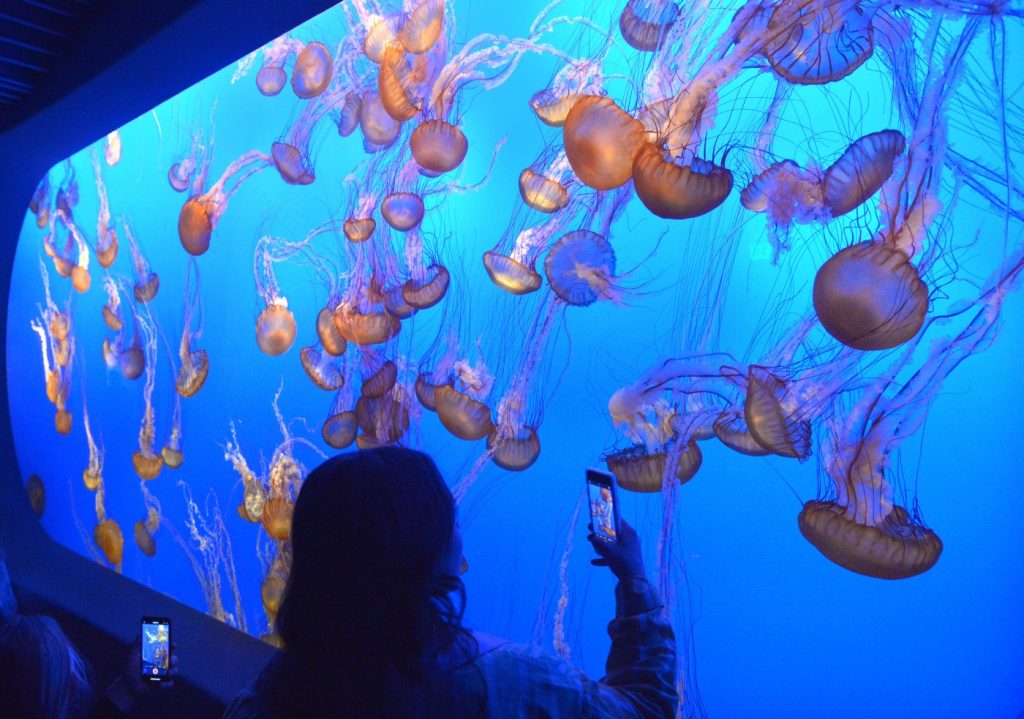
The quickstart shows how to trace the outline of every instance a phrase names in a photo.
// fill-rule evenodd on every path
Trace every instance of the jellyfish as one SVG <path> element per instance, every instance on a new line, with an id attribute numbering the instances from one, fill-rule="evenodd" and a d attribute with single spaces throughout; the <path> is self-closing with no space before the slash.
<path id="1" fill-rule="evenodd" d="M 482 439 L 488 436 L 494 428 L 489 407 L 484 401 L 492 389 L 494 378 L 482 361 L 475 365 L 462 358 L 454 364 L 452 372 L 452 383 L 437 386 L 434 392 L 434 400 L 438 416 L 443 426 L 458 438 L 470 441 Z"/>
<path id="2" fill-rule="evenodd" d="M 38 474 L 32 473 L 26 481 L 26 492 L 30 506 L 37 519 L 41 519 L 45 511 L 46 503 L 46 493 L 45 486 Z"/>
<path id="3" fill-rule="evenodd" d="M 420 124 L 410 136 L 410 147 L 413 157 L 421 167 L 433 173 L 443 173 L 455 169 L 464 161 L 468 148 L 468 141 L 460 128 L 442 120 L 429 120 Z"/>
<path id="4" fill-rule="evenodd" d="M 647 144 L 636 156 L 633 164 L 632 175 L 637 195 L 648 209 L 657 216 L 669 219 L 686 219 L 706 214 L 723 203 L 733 186 L 732 173 L 726 168 L 695 157 L 688 163 L 684 164 L 677 159 L 667 158 L 655 145 Z"/>
<path id="5" fill-rule="evenodd" d="M 133 287 L 133 295 L 138 303 L 147 303 L 153 300 L 159 290 L 160 283 L 158 274 L 152 271 L 135 238 L 131 225 L 126 217 L 122 216 L 121 221 L 132 254 L 135 280 Z"/>
<path id="6" fill-rule="evenodd" d="M 256 474 L 251 470 L 239 446 L 235 425 L 233 421 L 230 426 L 232 441 L 225 445 L 225 460 L 230 462 L 243 483 L 243 501 L 239 508 L 239 514 L 247 520 L 253 523 L 259 523 L 262 518 L 267 497 L 265 490 Z"/>
<path id="7" fill-rule="evenodd" d="M 397 45 L 391 45 L 385 50 L 378 72 L 377 90 L 380 101 L 385 110 L 395 121 L 400 123 L 413 118 L 421 111 L 423 103 L 422 95 L 426 92 L 426 85 L 432 78 L 428 56 L 417 56 L 410 65 L 402 48 Z"/>
<path id="8" fill-rule="evenodd" d="M 361 397 L 356 402 L 355 410 L 357 424 L 363 433 L 356 437 L 357 446 L 362 449 L 392 444 L 400 440 L 409 427 L 409 412 L 402 385 L 396 385 L 391 392 L 379 398 Z"/>
<path id="9" fill-rule="evenodd" d="M 124 326 L 117 334 L 112 344 L 108 338 L 104 343 L 104 355 L 108 365 L 111 369 L 118 368 L 126 379 L 135 380 L 142 376 L 147 364 L 147 358 L 141 342 L 143 335 L 136 307 L 132 304 L 128 304 L 132 321 L 132 333 L 130 338 Z M 121 287 L 119 291 L 126 292 L 126 287 Z"/>
<path id="10" fill-rule="evenodd" d="M 398 374 L 397 364 L 390 360 L 384 360 L 372 351 L 364 351 L 363 355 L 364 371 L 364 378 L 361 385 L 360 392 L 361 396 L 370 399 L 380 399 L 390 392 L 396 385 Z"/>
<path id="11" fill-rule="evenodd" d="M 103 482 L 103 463 L 104 457 L 102 449 L 97 446 L 92 433 L 89 417 L 85 401 L 83 396 L 83 425 L 87 441 L 89 457 L 87 466 L 82 475 L 84 485 L 90 491 L 96 491 Z"/>
<path id="12" fill-rule="evenodd" d="M 674 478 L 678 484 L 684 484 L 694 477 L 702 463 L 702 453 L 696 442 L 692 428 L 696 423 L 691 419 L 685 424 L 678 422 L 678 411 L 676 406 L 663 398 L 652 401 L 628 394 L 639 386 L 645 386 L 643 392 L 650 393 L 654 387 L 646 386 L 653 377 L 649 376 L 641 382 L 636 383 L 633 390 L 619 390 L 609 402 L 609 409 L 614 422 L 622 426 L 631 443 L 628 447 L 610 452 L 603 459 L 623 489 L 640 493 L 652 493 L 661 491 L 666 478 Z"/>
<path id="13" fill-rule="evenodd" d="M 408 192 L 394 192 L 385 197 L 381 205 L 381 214 L 391 227 L 402 232 L 407 232 L 419 226 L 424 214 L 424 206 L 422 198 L 416 194 Z"/>
<path id="14" fill-rule="evenodd" d="M 518 231 L 516 223 L 512 223 L 497 247 L 484 253 L 483 262 L 488 275 L 496 286 L 512 294 L 518 295 L 529 294 L 539 289 L 542 283 L 542 277 L 535 269 L 538 256 L 553 243 L 555 236 L 563 230 L 565 222 L 561 213 L 554 213 L 539 225 L 528 227 Z M 566 215 L 572 214 L 571 210 L 565 210 Z"/>
<path id="15" fill-rule="evenodd" d="M 359 109 L 359 123 L 364 139 L 364 149 L 369 153 L 378 152 L 391 146 L 398 137 L 401 131 L 402 123 L 396 120 L 387 112 L 378 93 L 367 92 L 363 94 Z"/>
<path id="16" fill-rule="evenodd" d="M 332 114 L 337 125 L 338 133 L 341 137 L 346 137 L 353 133 L 359 125 L 359 117 L 362 100 L 362 96 L 356 91 L 351 91 L 345 94 L 344 99 L 341 104 L 341 108 Z"/>
<path id="17" fill-rule="evenodd" d="M 679 9 L 673 0 L 628 0 L 619 18 L 619 28 L 623 38 L 631 46 L 641 51 L 654 52 L 661 48 L 680 13 Z"/>
<path id="18" fill-rule="evenodd" d="M 790 83 L 804 85 L 826 84 L 845 78 L 864 63 L 871 56 L 874 47 L 872 21 L 878 6 L 863 6 L 850 0 L 827 4 L 816 4 L 786 0 L 777 5 L 768 19 L 763 53 L 776 73 Z"/>
<path id="19" fill-rule="evenodd" d="M 284 65 L 290 55 L 302 53 L 303 47 L 301 42 L 287 36 L 281 36 L 272 41 L 269 45 L 263 48 L 263 64 L 256 76 L 256 84 L 259 91 L 265 96 L 275 96 L 281 91 L 288 80 Z M 307 59 L 315 59 L 315 56 L 311 56 Z"/>
<path id="20" fill-rule="evenodd" d="M 615 271 L 615 254 L 607 240 L 591 230 L 577 230 L 564 235 L 558 240 L 549 252 L 544 264 L 545 274 L 553 292 L 565 303 L 576 306 L 587 306 L 599 299 L 618 299 L 619 293 L 612 282 Z"/>
<path id="21" fill-rule="evenodd" d="M 807 458 L 811 451 L 811 432 L 810 423 L 797 417 L 784 403 L 787 387 L 785 382 L 766 368 L 752 365 L 749 369 L 747 391 L 744 404 L 744 418 L 749 434 L 760 445 L 773 453 L 802 460 Z"/>
<path id="22" fill-rule="evenodd" d="M 777 262 L 782 251 L 789 249 L 788 232 L 793 223 L 826 222 L 830 214 L 825 202 L 820 173 L 809 168 L 805 170 L 791 160 L 784 160 L 772 164 L 753 178 L 740 194 L 741 204 L 748 210 L 765 213 L 768 219 L 769 238 L 774 248 L 773 262 Z"/>
<path id="23" fill-rule="evenodd" d="M 161 505 L 159 501 L 149 490 L 145 482 L 140 482 L 140 489 L 143 495 L 144 505 L 146 509 L 146 515 L 144 519 L 138 520 L 134 526 L 134 537 L 137 547 L 148 557 L 154 557 L 157 549 L 155 535 L 160 527 L 162 518 Z"/>
<path id="24" fill-rule="evenodd" d="M 333 355 L 315 344 L 302 348 L 300 355 L 301 363 L 307 375 L 316 386 L 326 391 L 335 391 L 344 385 L 344 377 L 342 371 Z"/>
<path id="25" fill-rule="evenodd" d="M 205 349 L 196 349 L 196 344 L 201 336 L 203 328 L 203 310 L 198 263 L 190 256 L 183 296 L 183 329 L 178 352 L 180 363 L 177 373 L 175 385 L 177 393 L 182 397 L 193 397 L 203 386 L 209 373 L 209 357 Z"/>
<path id="26" fill-rule="evenodd" d="M 354 409 L 354 403 L 350 387 L 346 385 L 335 394 L 328 416 L 322 424 L 321 435 L 327 445 L 338 450 L 346 448 L 354 442 L 359 428 L 358 418 Z"/>
<path id="27" fill-rule="evenodd" d="M 299 98 L 306 99 L 316 98 L 326 90 L 333 76 L 333 62 L 330 51 L 321 42 L 312 42 L 303 47 L 296 60 L 291 79 L 291 84 L 294 92 Z"/>
<path id="28" fill-rule="evenodd" d="M 309 185 L 315 180 L 315 174 L 310 156 L 310 147 L 313 133 L 320 121 L 325 117 L 340 98 L 340 89 L 332 89 L 305 105 L 302 111 L 283 136 L 273 143 L 271 149 L 271 158 L 282 179 L 288 184 L 297 185 Z"/>
<path id="29" fill-rule="evenodd" d="M 94 530 L 94 540 L 107 562 L 114 566 L 115 570 L 120 573 L 122 568 L 124 540 L 119 524 L 113 519 L 108 518 L 98 522 Z"/>
<path id="30" fill-rule="evenodd" d="M 335 310 L 333 317 L 336 329 L 341 336 L 349 342 L 362 346 L 366 346 L 385 343 L 397 335 L 401 328 L 401 321 L 389 312 L 373 310 L 361 311 L 353 302 L 340 302 Z"/>
<path id="31" fill-rule="evenodd" d="M 164 463 L 162 456 L 154 451 L 155 435 L 155 412 L 152 400 L 156 382 L 156 366 L 157 332 L 154 319 L 136 314 L 136 320 L 145 340 L 144 351 L 146 376 L 143 394 L 145 407 L 138 437 L 138 449 L 132 456 L 132 463 L 137 475 L 143 480 L 152 480 L 159 475 Z"/>
<path id="32" fill-rule="evenodd" d="M 101 166 L 97 154 L 93 151 L 91 155 L 95 178 L 99 207 L 97 218 L 96 251 L 97 261 L 103 269 L 109 269 L 113 264 L 118 254 L 118 239 L 116 231 L 112 223 L 106 187 L 102 177 Z"/>
<path id="33" fill-rule="evenodd" d="M 160 455 L 165 466 L 171 469 L 179 469 L 184 461 L 184 457 L 182 445 L 181 406 L 182 394 L 175 394 L 175 399 L 171 430 L 167 442 L 162 449 Z"/>
<path id="34" fill-rule="evenodd" d="M 122 146 L 121 139 L 118 129 L 107 134 L 105 140 L 104 153 L 106 164 L 111 167 L 117 165 L 121 158 Z"/>
<path id="35" fill-rule="evenodd" d="M 450 280 L 450 274 L 444 266 L 435 262 L 430 265 L 417 277 L 410 278 L 402 287 L 401 294 L 405 302 L 415 309 L 425 309 L 433 306 L 440 302 L 447 292 Z"/>
<path id="36" fill-rule="evenodd" d="M 49 223 L 50 207 L 50 191 L 49 174 L 47 173 L 40 181 L 29 202 L 29 209 L 36 217 L 36 224 L 39 229 L 43 229 L 47 227 Z"/>
<path id="37" fill-rule="evenodd" d="M 231 163 L 221 176 L 207 192 L 193 194 L 184 204 L 179 215 L 178 227 L 179 237 L 185 250 L 194 256 L 202 255 L 209 247 L 212 232 L 227 208 L 230 198 L 239 190 L 246 180 L 269 166 L 273 161 L 271 157 L 257 150 L 252 150 L 245 153 Z"/>
<path id="38" fill-rule="evenodd" d="M 611 48 L 610 35 L 603 54 L 593 59 L 568 59 L 564 66 L 558 71 L 549 86 L 535 93 L 528 102 L 529 106 L 539 120 L 547 126 L 561 128 L 574 104 L 582 97 L 590 95 L 599 95 L 604 91 L 603 86 L 604 76 L 603 65 L 604 57 Z"/>
<path id="39" fill-rule="evenodd" d="M 595 95 L 585 95 L 576 101 L 566 117 L 563 129 L 563 138 L 566 156 L 574 172 L 581 182 L 596 190 L 609 190 L 622 186 L 632 177 L 634 161 L 646 142 L 646 132 L 643 125 L 624 111 L 611 98 Z"/>
<path id="40" fill-rule="evenodd" d="M 297 330 L 294 316 L 288 308 L 288 301 L 280 292 L 273 270 L 273 264 L 292 254 L 286 250 L 282 251 L 281 244 L 268 236 L 263 236 L 258 241 L 254 256 L 254 275 L 258 293 L 265 305 L 256 320 L 256 339 L 261 350 L 272 356 L 280 355 L 288 351 L 294 342 Z"/>
<path id="41" fill-rule="evenodd" d="M 426 52 L 434 46 L 441 34 L 445 8 L 445 0 L 422 0 L 415 7 L 396 34 L 396 39 L 406 51 L 415 54 L 421 54 Z"/>
<path id="42" fill-rule="evenodd" d="M 893 173 L 895 159 L 905 150 L 905 138 L 899 131 L 890 129 L 870 134 L 860 138 L 848 147 L 841 157 L 826 170 L 822 182 L 824 200 L 834 218 L 852 211 L 877 192 Z"/>
<path id="43" fill-rule="evenodd" d="M 192 135 L 189 151 L 179 159 L 172 163 L 168 170 L 168 181 L 172 188 L 178 192 L 190 191 L 191 195 L 199 195 L 204 187 L 209 169 L 209 159 L 212 149 L 207 147 L 204 143 L 202 134 L 196 130 Z"/>

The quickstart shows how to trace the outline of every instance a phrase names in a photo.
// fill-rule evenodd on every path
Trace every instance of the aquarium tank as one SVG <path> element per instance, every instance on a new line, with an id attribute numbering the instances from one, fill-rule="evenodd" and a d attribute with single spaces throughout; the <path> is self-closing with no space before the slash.
<path id="1" fill-rule="evenodd" d="M 553 653 L 596 678 L 602 674 L 614 604 L 612 575 L 592 564 L 585 468 L 608 470 L 617 479 L 620 516 L 638 529 L 650 573 L 679 641 L 679 716 L 1017 716 L 1024 708 L 1024 562 L 1018 513 L 1024 502 L 1020 468 L 1024 147 L 1021 7 L 964 0 L 835 3 L 644 0 L 485 3 L 468 0 L 354 0 L 336 5 L 59 162 L 40 180 L 17 239 L 6 330 L 10 407 L 19 467 L 42 524 L 56 542 L 276 647 L 275 618 L 289 573 L 291 513 L 305 476 L 330 455 L 396 443 L 429 452 L 454 491 L 465 541 L 466 625 Z"/>

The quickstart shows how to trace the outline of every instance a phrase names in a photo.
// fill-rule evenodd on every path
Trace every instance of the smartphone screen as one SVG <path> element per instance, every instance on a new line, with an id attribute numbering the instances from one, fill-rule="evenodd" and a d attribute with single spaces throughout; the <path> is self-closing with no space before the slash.
<path id="1" fill-rule="evenodd" d="M 618 516 L 615 498 L 615 485 L 613 475 L 598 470 L 587 469 L 587 483 L 591 516 L 595 534 L 602 540 L 612 542 L 617 541 Z"/>
<path id="2" fill-rule="evenodd" d="M 156 682 L 162 681 L 168 676 L 170 668 L 171 625 L 170 619 L 161 617 L 143 617 L 141 631 L 141 675 L 144 680 Z"/>

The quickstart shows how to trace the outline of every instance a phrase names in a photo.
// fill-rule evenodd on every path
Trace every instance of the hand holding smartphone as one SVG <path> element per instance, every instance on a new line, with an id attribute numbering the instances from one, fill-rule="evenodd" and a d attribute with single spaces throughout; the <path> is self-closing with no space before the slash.
<path id="1" fill-rule="evenodd" d="M 163 617 L 143 617 L 141 623 L 141 641 L 140 654 L 141 680 L 148 682 L 162 682 L 168 679 L 171 669 L 171 622 L 169 618 Z"/>

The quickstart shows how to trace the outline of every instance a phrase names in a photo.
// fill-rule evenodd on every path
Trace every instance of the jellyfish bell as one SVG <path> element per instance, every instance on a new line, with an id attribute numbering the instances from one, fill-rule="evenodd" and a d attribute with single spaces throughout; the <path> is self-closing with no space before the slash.
<path id="1" fill-rule="evenodd" d="M 194 162 L 189 159 L 180 162 L 176 162 L 172 164 L 168 170 L 168 181 L 174 191 L 181 192 L 188 190 L 191 183 L 191 176 L 194 169 Z"/>
<path id="2" fill-rule="evenodd" d="M 286 583 L 284 579 L 278 576 L 272 575 L 265 578 L 261 585 L 261 597 L 264 608 L 269 616 L 276 616 L 278 612 L 285 593 Z"/>
<path id="3" fill-rule="evenodd" d="M 258 315 L 255 328 L 257 342 L 261 350 L 268 355 L 275 356 L 283 354 L 288 351 L 294 342 L 297 330 L 293 313 L 283 304 L 273 303 L 266 306 Z"/>
<path id="4" fill-rule="evenodd" d="M 336 122 L 338 134 L 342 137 L 348 137 L 359 125 L 359 115 L 362 99 L 360 93 L 352 91 L 346 94 L 340 110 L 334 115 Z"/>
<path id="5" fill-rule="evenodd" d="M 882 350 L 898 346 L 915 336 L 922 327 L 928 308 L 928 289 L 907 255 L 882 241 L 871 240 L 846 247 L 823 264 L 814 279 L 813 304 L 819 320 L 830 335 L 845 345 L 860 350 Z"/>
<path id="6" fill-rule="evenodd" d="M 102 482 L 102 475 L 98 472 L 90 468 L 83 470 L 82 478 L 84 486 L 90 491 L 96 491 Z"/>
<path id="7" fill-rule="evenodd" d="M 415 54 L 421 54 L 427 52 L 437 41 L 441 33 L 445 7 L 445 0 L 423 0 L 412 11 L 397 33 L 397 39 L 406 51 Z"/>
<path id="8" fill-rule="evenodd" d="M 426 276 L 421 280 L 408 280 L 402 287 L 401 291 L 404 301 L 415 309 L 425 309 L 433 306 L 440 302 L 447 292 L 450 281 L 450 274 L 444 266 L 435 262 L 428 267 Z"/>
<path id="9" fill-rule="evenodd" d="M 343 231 L 346 237 L 350 242 L 357 243 L 365 242 L 371 237 L 376 227 L 375 219 L 371 218 L 348 218 L 343 225 Z"/>
<path id="10" fill-rule="evenodd" d="M 421 223 L 424 213 L 424 205 L 422 199 L 416 194 L 405 192 L 395 192 L 385 197 L 381 205 L 381 214 L 390 226 L 399 231 L 406 232 L 416 227 Z"/>
<path id="11" fill-rule="evenodd" d="M 135 523 L 134 530 L 134 537 L 136 544 L 143 553 L 148 557 L 153 557 L 156 553 L 156 543 L 154 538 L 150 533 L 144 520 L 139 520 Z"/>
<path id="12" fill-rule="evenodd" d="M 489 277 L 496 286 L 513 294 L 520 295 L 528 294 L 537 290 L 541 286 L 542 280 L 540 274 L 531 268 L 511 257 L 491 251 L 486 251 L 483 256 L 484 265 Z"/>
<path id="13" fill-rule="evenodd" d="M 129 380 L 136 380 L 141 376 L 145 369 L 146 362 L 144 353 L 140 346 L 131 346 L 116 354 L 118 365 L 124 377 Z"/>
<path id="14" fill-rule="evenodd" d="M 403 403 L 389 396 L 379 398 L 361 397 L 357 401 L 355 410 L 358 424 L 365 436 L 373 439 L 372 447 L 397 442 L 409 427 L 409 412 Z M 360 448 L 366 448 L 357 436 L 356 442 Z"/>
<path id="15" fill-rule="evenodd" d="M 383 301 L 386 311 L 391 315 L 400 320 L 410 318 L 418 309 L 405 300 L 403 292 L 404 284 L 399 285 L 384 291 Z"/>
<path id="16" fill-rule="evenodd" d="M 379 94 L 375 93 L 367 93 L 363 95 L 359 110 L 359 123 L 365 140 L 372 147 L 368 151 L 389 147 L 397 138 L 401 130 L 402 123 L 394 119 L 387 111 L 381 101 Z"/>
<path id="17" fill-rule="evenodd" d="M 133 453 L 132 458 L 133 467 L 137 475 L 143 480 L 151 480 L 157 477 L 160 473 L 164 464 L 164 460 L 162 456 L 149 451 L 144 451 L 140 450 Z"/>
<path id="18" fill-rule="evenodd" d="M 91 286 L 91 276 L 88 270 L 80 265 L 75 264 L 71 270 L 70 277 L 73 288 L 80 293 L 84 293 L 88 291 Z"/>
<path id="19" fill-rule="evenodd" d="M 372 374 L 363 381 L 360 392 L 362 397 L 373 399 L 377 399 L 382 397 L 393 389 L 397 380 L 397 367 L 394 362 L 387 360 Z"/>
<path id="20" fill-rule="evenodd" d="M 70 278 L 73 270 L 76 265 L 71 259 L 58 255 L 53 255 L 53 263 L 57 272 L 61 277 Z"/>
<path id="21" fill-rule="evenodd" d="M 648 144 L 637 154 L 632 171 L 635 191 L 643 203 L 653 214 L 666 219 L 686 219 L 700 216 L 713 210 L 723 203 L 732 189 L 733 183 L 732 173 L 724 167 L 696 158 L 689 165 L 681 164 L 665 159 L 662 151 L 652 144 Z"/>
<path id="22" fill-rule="evenodd" d="M 195 196 L 188 199 L 180 211 L 178 225 L 179 238 L 185 250 L 196 257 L 208 251 L 213 227 L 211 209 L 210 205 L 199 197 Z"/>
<path id="23" fill-rule="evenodd" d="M 696 437 L 687 442 L 685 450 L 681 452 L 677 460 L 676 468 L 674 475 L 680 484 L 684 484 L 693 478 L 699 470 L 702 465 L 703 458 L 702 451 L 696 441 Z"/>
<path id="24" fill-rule="evenodd" d="M 26 491 L 30 505 L 37 518 L 41 518 L 45 512 L 46 498 L 46 493 L 45 486 L 40 477 L 36 474 L 31 474 L 26 481 Z"/>
<path id="25" fill-rule="evenodd" d="M 734 451 L 750 456 L 764 456 L 771 453 L 751 435 L 746 425 L 744 417 L 740 412 L 734 409 L 727 409 L 714 422 L 713 426 L 714 432 L 721 442 Z"/>
<path id="26" fill-rule="evenodd" d="M 392 45 L 385 52 L 384 57 L 379 67 L 377 88 L 381 103 L 389 115 L 397 122 L 403 122 L 416 116 L 421 111 L 421 101 L 411 93 L 414 73 L 408 64 L 402 49 L 396 45 Z"/>
<path id="27" fill-rule="evenodd" d="M 66 339 L 57 340 L 54 345 L 54 361 L 56 365 L 64 367 L 69 365 L 71 358 L 71 344 L 69 340 L 65 338 Z"/>
<path id="28" fill-rule="evenodd" d="M 554 213 L 568 205 L 569 197 L 567 189 L 560 183 L 552 179 L 547 178 L 528 167 L 522 171 L 519 177 L 519 188 L 522 199 L 529 207 L 544 213 Z"/>
<path id="29" fill-rule="evenodd" d="M 562 236 L 549 251 L 544 264 L 545 275 L 553 292 L 566 303 L 576 306 L 586 306 L 601 298 L 612 298 L 611 280 L 615 271 L 615 256 L 610 244 L 603 236 L 589 230 L 576 230 Z"/>
<path id="30" fill-rule="evenodd" d="M 184 461 L 184 455 L 181 450 L 168 445 L 163 447 L 161 451 L 161 458 L 165 467 L 172 469 L 177 469 L 181 467 Z"/>
<path id="31" fill-rule="evenodd" d="M 96 256 L 98 264 L 104 269 L 109 269 L 113 264 L 117 256 L 119 247 L 117 234 L 113 227 L 108 227 L 105 236 L 105 242 L 97 244 Z"/>
<path id="32" fill-rule="evenodd" d="M 67 435 L 70 433 L 72 425 L 72 416 L 66 409 L 58 408 L 55 415 L 55 428 L 58 433 L 62 435 Z"/>
<path id="33" fill-rule="evenodd" d="M 423 122 L 413 131 L 409 141 L 413 157 L 420 167 L 434 173 L 446 173 L 456 168 L 464 161 L 468 148 L 468 142 L 465 135 L 459 127 L 442 120 L 433 119 Z"/>
<path id="34" fill-rule="evenodd" d="M 423 407 L 431 411 L 437 412 L 436 395 L 436 391 L 441 385 L 433 384 L 430 373 L 420 373 L 414 384 L 414 390 L 417 397 Z"/>
<path id="35" fill-rule="evenodd" d="M 484 403 L 446 384 L 436 388 L 434 392 L 436 411 L 442 423 L 449 432 L 461 439 L 472 441 L 486 437 L 494 429 L 489 407 Z"/>
<path id="36" fill-rule="evenodd" d="M 291 84 L 296 96 L 302 99 L 312 99 L 323 93 L 329 85 L 333 74 L 333 62 L 330 52 L 325 45 L 319 42 L 311 42 L 305 46 L 298 56 L 291 78 Z"/>
<path id="37" fill-rule="evenodd" d="M 347 348 L 347 342 L 344 337 L 340 334 L 334 322 L 332 310 L 327 306 L 318 313 L 316 325 L 317 336 L 325 352 L 333 356 L 338 357 L 344 355 Z"/>
<path id="38" fill-rule="evenodd" d="M 641 445 L 613 452 L 604 458 L 609 470 L 615 475 L 617 483 L 621 488 L 629 491 L 643 493 L 653 493 L 661 490 L 668 454 L 664 451 L 651 452 Z"/>
<path id="39" fill-rule="evenodd" d="M 365 55 L 373 62 L 379 64 L 383 61 L 386 50 L 397 42 L 397 35 L 405 20 L 402 14 L 398 13 L 378 18 L 368 29 L 363 41 L 362 48 Z"/>
<path id="40" fill-rule="evenodd" d="M 771 38 L 765 43 L 763 52 L 776 74 L 792 84 L 807 85 L 827 84 L 845 78 L 857 69 L 872 55 L 874 47 L 871 21 L 874 11 L 848 2 L 818 4 L 804 3 L 799 0 L 785 0 L 777 5 L 768 20 L 765 36 Z"/>
<path id="41" fill-rule="evenodd" d="M 124 541 L 122 532 L 117 522 L 112 519 L 106 519 L 96 525 L 94 532 L 94 541 L 110 564 L 117 566 L 121 564 L 123 557 Z"/>
<path id="42" fill-rule="evenodd" d="M 207 350 L 199 349 L 189 353 L 187 362 L 183 362 L 179 368 L 176 379 L 176 391 L 183 397 L 192 397 L 204 386 L 209 370 L 209 360 Z"/>
<path id="43" fill-rule="evenodd" d="M 852 512 L 836 503 L 812 500 L 806 503 L 799 514 L 798 522 L 802 535 L 828 559 L 853 572 L 882 579 L 904 579 L 923 573 L 936 564 L 943 549 L 943 544 L 935 532 L 911 520 L 906 510 L 898 505 L 877 525 L 861 524 L 855 521 Z"/>
<path id="44" fill-rule="evenodd" d="M 766 212 L 775 223 L 788 225 L 795 221 L 802 222 L 821 219 L 820 210 L 824 204 L 823 191 L 820 177 L 787 159 L 774 163 L 753 178 L 740 194 L 740 202 L 745 208 L 754 212 Z"/>
<path id="45" fill-rule="evenodd" d="M 294 507 L 292 502 L 286 498 L 280 497 L 270 497 L 264 506 L 261 519 L 263 527 L 269 536 L 278 541 L 289 541 Z"/>
<path id="46" fill-rule="evenodd" d="M 652 52 L 659 50 L 680 13 L 679 9 L 673 0 L 628 0 L 619 18 L 619 26 L 622 36 L 630 46 L 638 50 Z"/>
<path id="47" fill-rule="evenodd" d="M 539 119 L 545 124 L 552 127 L 563 127 L 570 111 L 575 104 L 584 95 L 572 93 L 561 96 L 546 88 L 534 94 L 529 101 L 529 105 Z"/>
<path id="48" fill-rule="evenodd" d="M 300 352 L 301 363 L 307 375 L 316 386 L 327 391 L 335 391 L 344 385 L 344 378 L 339 368 L 333 362 L 325 361 L 324 352 L 314 344 L 303 348 Z"/>
<path id="49" fill-rule="evenodd" d="M 863 136 L 850 145 L 839 159 L 826 170 L 822 183 L 825 202 L 830 210 L 833 217 L 838 217 L 855 209 L 877 192 L 893 173 L 895 159 L 905 151 L 906 140 L 901 132 L 889 129 Z"/>
<path id="50" fill-rule="evenodd" d="M 154 272 L 150 272 L 146 277 L 142 278 L 133 285 L 133 294 L 136 300 L 140 303 L 147 303 L 154 299 L 158 292 L 160 286 L 158 273 Z"/>
<path id="51" fill-rule="evenodd" d="M 749 433 L 757 443 L 770 452 L 782 456 L 804 460 L 811 455 L 811 429 L 809 421 L 796 419 L 782 407 L 782 399 L 786 392 L 786 383 L 763 366 L 750 366 L 748 376 L 747 391 L 744 406 L 744 417 Z"/>
<path id="52" fill-rule="evenodd" d="M 398 334 L 401 328 L 400 320 L 387 312 L 372 311 L 363 313 L 350 303 L 341 303 L 335 310 L 333 317 L 338 333 L 348 341 L 361 346 L 383 344 Z"/>
<path id="53" fill-rule="evenodd" d="M 119 358 L 116 351 L 109 338 L 105 338 L 102 344 L 102 354 L 104 362 L 108 369 L 114 369 L 119 367 Z"/>
<path id="54" fill-rule="evenodd" d="M 61 383 L 61 374 L 56 368 L 46 373 L 46 396 L 51 403 L 56 403 Z"/>
<path id="55" fill-rule="evenodd" d="M 265 489 L 255 478 L 250 476 L 245 483 L 245 489 L 243 495 L 243 501 L 240 507 L 240 513 L 244 519 L 253 523 L 257 523 L 261 522 L 267 501 L 267 497 Z"/>
<path id="56" fill-rule="evenodd" d="M 535 428 L 526 427 L 510 435 L 503 435 L 496 430 L 491 432 L 487 438 L 487 448 L 491 453 L 491 459 L 498 466 L 508 471 L 524 471 L 534 464 L 539 456 L 541 448 L 538 435 Z"/>
<path id="57" fill-rule="evenodd" d="M 329 446 L 335 449 L 343 449 L 351 445 L 355 439 L 358 428 L 357 417 L 355 411 L 345 411 L 331 415 L 324 421 L 321 432 L 324 442 Z"/>
<path id="58" fill-rule="evenodd" d="M 583 183 L 596 190 L 607 190 L 616 188 L 626 183 L 632 176 L 634 160 L 647 141 L 646 132 L 643 125 L 620 108 L 610 98 L 596 95 L 586 95 L 576 101 L 566 117 L 563 129 L 563 140 L 567 159 L 575 174 Z"/>
<path id="59" fill-rule="evenodd" d="M 281 92 L 288 79 L 287 74 L 283 68 L 276 65 L 269 64 L 264 66 L 257 72 L 256 79 L 256 84 L 259 92 L 265 96 L 275 96 Z"/>
<path id="60" fill-rule="evenodd" d="M 312 168 L 308 166 L 300 151 L 294 146 L 288 143 L 278 141 L 272 144 L 271 155 L 276 168 L 284 181 L 289 184 L 296 185 L 309 185 L 316 179 Z"/>

